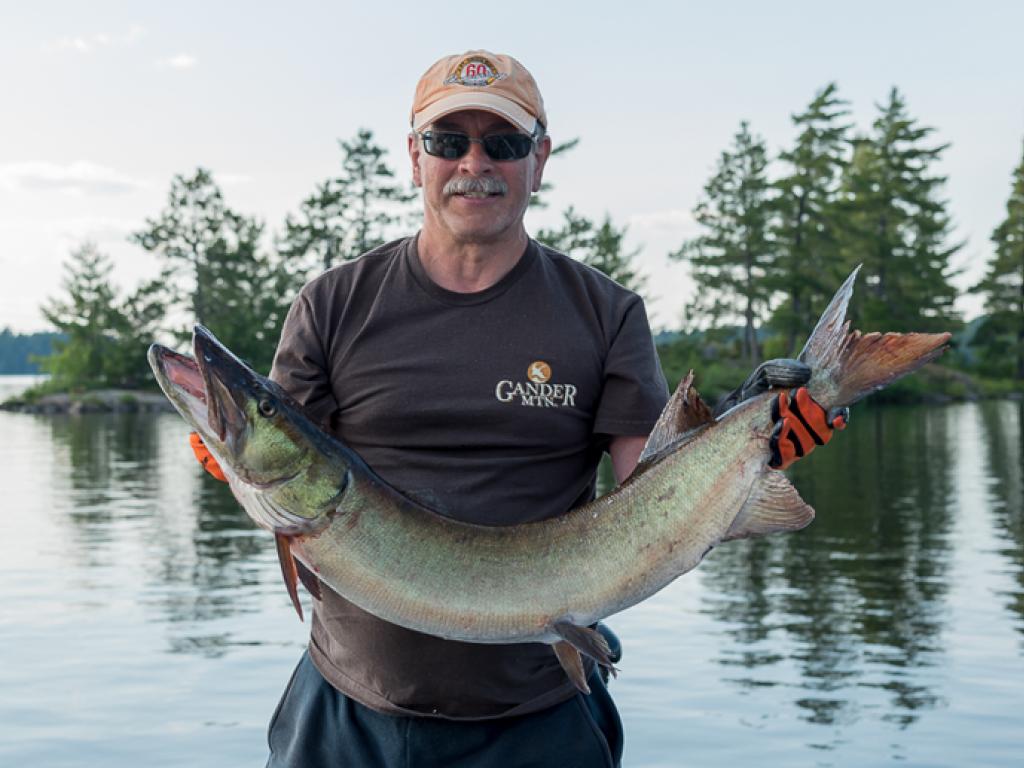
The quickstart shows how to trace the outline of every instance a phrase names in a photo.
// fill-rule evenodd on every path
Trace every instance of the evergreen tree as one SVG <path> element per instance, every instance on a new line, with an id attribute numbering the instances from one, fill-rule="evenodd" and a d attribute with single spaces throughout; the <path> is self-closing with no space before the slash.
<path id="1" fill-rule="evenodd" d="M 201 168 L 190 178 L 174 176 L 166 208 L 157 219 L 147 219 L 147 228 L 133 235 L 134 241 L 158 255 L 164 263 L 161 278 L 146 289 L 154 293 L 165 292 L 169 306 L 184 314 L 185 323 L 175 331 L 182 340 L 190 338 L 193 321 L 207 326 L 232 350 L 259 370 L 268 369 L 287 307 L 299 283 L 280 260 L 262 253 L 258 247 L 264 226 L 255 219 L 235 212 L 226 205 L 220 190 L 209 171 Z"/>
<path id="2" fill-rule="evenodd" d="M 260 250 L 258 246 L 263 227 L 253 219 L 242 219 L 239 225 L 237 241 L 219 240 L 212 246 L 208 292 L 214 303 L 207 320 L 209 327 L 236 355 L 245 360 L 256 370 L 266 373 L 270 369 L 283 322 L 291 301 L 299 287 L 295 277 L 278 258 Z"/>
<path id="3" fill-rule="evenodd" d="M 730 148 L 721 154 L 715 175 L 705 184 L 703 197 L 694 210 L 694 218 L 706 232 L 686 243 L 672 257 L 689 261 L 697 292 L 687 311 L 690 317 L 708 316 L 714 325 L 725 319 L 743 319 L 742 358 L 752 367 L 760 362 L 762 354 L 757 338 L 757 327 L 767 313 L 772 290 L 766 279 L 773 267 L 776 255 L 770 227 L 773 201 L 767 171 L 768 158 L 764 140 L 751 134 L 747 122 L 743 120 Z"/>
<path id="4" fill-rule="evenodd" d="M 1006 218 L 995 228 L 991 239 L 995 246 L 995 252 L 984 277 L 974 289 L 985 295 L 985 309 L 990 315 L 988 324 L 992 326 L 989 336 L 994 338 L 990 347 L 995 347 L 993 351 L 1002 352 L 1014 362 L 1014 376 L 1024 381 L 1024 155 L 1020 163 L 1013 173 L 1011 192 L 1006 205 Z M 1002 344 L 997 344 L 1000 337 L 1006 341 Z"/>
<path id="5" fill-rule="evenodd" d="M 50 299 L 42 308 L 43 315 L 63 336 L 54 342 L 52 354 L 40 360 L 44 369 L 51 374 L 51 386 L 56 389 L 86 389 L 102 387 L 137 387 L 147 378 L 148 370 L 145 358 L 146 344 L 139 338 L 153 330 L 141 317 L 133 316 L 119 303 L 110 279 L 113 266 L 109 258 L 97 250 L 93 244 L 86 243 L 73 251 L 65 264 L 64 297 Z"/>
<path id="6" fill-rule="evenodd" d="M 401 219 L 395 207 L 410 202 L 409 193 L 394 181 L 394 173 L 384 160 L 385 150 L 374 142 L 372 131 L 360 128 L 354 140 L 340 142 L 344 155 L 342 163 L 343 179 L 352 200 L 351 210 L 352 234 L 349 240 L 349 249 L 341 255 L 345 259 L 353 259 L 385 242 L 388 228 Z"/>
<path id="7" fill-rule="evenodd" d="M 945 201 L 938 196 L 946 178 L 932 173 L 931 168 L 948 145 L 928 146 L 924 144 L 935 129 L 918 125 L 908 114 L 902 96 L 893 87 L 887 104 L 879 106 L 880 114 L 874 123 L 872 135 L 855 139 L 853 157 L 843 180 L 841 204 L 843 227 L 841 248 L 848 267 L 863 262 L 862 287 L 854 296 L 852 315 L 862 330 L 947 331 L 957 321 L 953 305 L 957 292 L 948 280 L 952 274 L 951 257 L 963 244 L 948 244 L 952 227 Z"/>
<path id="8" fill-rule="evenodd" d="M 284 236 L 278 241 L 278 251 L 297 269 L 301 270 L 310 258 L 314 266 L 326 271 L 338 260 L 340 244 L 344 241 L 348 225 L 347 216 L 349 205 L 344 183 L 338 179 L 328 179 L 317 186 L 316 191 L 300 203 L 300 213 L 296 219 L 290 215 L 286 218 Z"/>
<path id="9" fill-rule="evenodd" d="M 164 280 L 170 307 L 186 310 L 197 323 L 207 325 L 217 303 L 211 292 L 216 258 L 223 254 L 225 242 L 239 245 L 241 237 L 251 229 L 244 218 L 227 207 L 210 171 L 200 167 L 191 178 L 176 174 L 172 180 L 165 208 L 157 219 L 146 219 L 146 228 L 133 234 L 130 239 L 156 255 L 163 261 L 162 279 Z"/>
<path id="10" fill-rule="evenodd" d="M 548 204 L 544 196 L 548 192 L 554 187 L 549 181 L 543 181 L 538 192 L 531 195 L 528 205 L 537 208 L 547 208 Z M 579 143 L 580 139 L 577 137 L 553 146 L 548 159 L 559 157 L 567 153 L 576 147 Z"/>
<path id="11" fill-rule="evenodd" d="M 385 242 L 390 228 L 402 221 L 403 208 L 416 197 L 416 192 L 406 188 L 394 180 L 395 174 L 385 160 L 386 150 L 375 143 L 370 129 L 360 129 L 351 141 L 338 141 L 343 153 L 341 175 L 328 179 L 317 186 L 316 191 L 301 203 L 299 216 L 286 218 L 285 233 L 278 243 L 279 252 L 298 270 L 327 269 L 337 263 L 353 259 Z"/>
<path id="12" fill-rule="evenodd" d="M 593 238 L 593 222 L 587 218 L 577 213 L 573 205 L 563 211 L 563 221 L 561 227 L 554 229 L 541 229 L 536 232 L 535 239 L 569 256 L 579 260 L 583 260 L 591 246 Z"/>
<path id="13" fill-rule="evenodd" d="M 784 354 L 797 355 L 799 341 L 810 333 L 834 289 L 844 277 L 837 235 L 837 202 L 839 182 L 847 161 L 849 146 L 846 102 L 838 97 L 836 83 L 830 83 L 816 93 L 804 112 L 791 116 L 799 134 L 794 145 L 779 155 L 787 174 L 774 183 L 778 193 L 775 205 L 776 274 L 771 285 L 786 297 L 773 313 L 772 325 L 784 335 Z"/>
<path id="14" fill-rule="evenodd" d="M 575 208 L 571 206 L 563 212 L 563 224 L 561 228 L 549 230 L 539 230 L 536 236 L 537 240 L 598 270 L 628 289 L 638 293 L 643 291 L 645 280 L 634 268 L 634 261 L 639 252 L 639 248 L 629 251 L 624 250 L 623 242 L 627 228 L 616 228 L 607 213 L 598 228 L 590 219 L 576 213 Z"/>

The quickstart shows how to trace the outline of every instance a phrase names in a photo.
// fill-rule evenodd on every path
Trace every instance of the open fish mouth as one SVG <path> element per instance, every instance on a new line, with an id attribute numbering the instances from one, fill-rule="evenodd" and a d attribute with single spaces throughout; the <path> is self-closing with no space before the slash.
<path id="1" fill-rule="evenodd" d="M 218 343 L 209 330 L 197 325 L 193 337 L 193 357 L 178 353 L 159 344 L 151 345 L 148 354 L 148 359 L 161 388 L 182 416 L 207 440 L 214 438 L 223 444 L 245 431 L 247 423 L 246 406 L 246 394 L 252 373 L 240 360 Z"/>
<path id="2" fill-rule="evenodd" d="M 153 344 L 148 350 L 148 359 L 157 381 L 162 390 L 182 416 L 202 434 L 210 434 L 208 415 L 206 384 L 196 360 L 189 356 L 181 354 L 159 344 Z"/>

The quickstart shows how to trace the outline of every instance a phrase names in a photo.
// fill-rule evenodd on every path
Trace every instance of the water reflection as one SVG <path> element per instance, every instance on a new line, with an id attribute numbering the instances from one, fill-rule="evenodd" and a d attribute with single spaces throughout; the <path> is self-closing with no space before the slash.
<path id="1" fill-rule="evenodd" d="M 183 425 L 146 414 L 86 414 L 52 420 L 52 439 L 59 453 L 57 483 L 68 482 L 71 501 L 65 520 L 73 533 L 74 551 L 82 567 L 96 571 L 106 567 L 127 571 L 141 586 L 145 605 L 159 614 L 150 620 L 168 625 L 171 651 L 218 656 L 237 641 L 230 631 L 208 632 L 209 622 L 264 609 L 262 588 L 267 576 L 265 557 L 270 551 L 270 539 L 253 525 L 225 486 L 186 463 L 190 454 Z"/>
<path id="2" fill-rule="evenodd" d="M 763 763 L 871 765 L 902 758 L 917 764 L 1017 764 L 1024 710 L 1017 685 L 1024 659 L 1024 404 L 995 402 L 939 408 L 858 409 L 849 430 L 793 470 L 794 482 L 820 515 L 804 532 L 720 546 L 696 572 L 611 623 L 629 636 L 622 674 L 612 688 L 629 723 L 626 765 L 670 765 L 684 742 L 692 764 Z M 1 414 L 0 466 L 5 467 L 11 514 L 0 517 L 4 540 L 23 543 L 0 560 L 6 612 L 0 614 L 0 689 L 0 764 L 81 764 L 81 749 L 99 743 L 115 744 L 123 755 L 103 754 L 89 764 L 136 765 L 160 743 L 169 765 L 257 764 L 264 757 L 262 731 L 306 637 L 282 588 L 271 537 L 254 527 L 223 485 L 201 473 L 187 449 L 185 425 L 173 415 L 125 414 L 55 418 Z M 110 724 L 140 725 L 137 745 Z M 55 759 L 54 744 L 65 744 L 67 760 Z"/>
<path id="3" fill-rule="evenodd" d="M 744 669 L 744 675 L 729 678 L 742 687 L 788 684 L 807 691 L 794 700 L 807 722 L 827 726 L 857 716 L 858 688 L 882 690 L 891 702 L 884 717 L 905 727 L 943 698 L 912 669 L 941 664 L 950 554 L 955 457 L 947 410 L 863 409 L 855 415 L 852 429 L 793 469 L 793 480 L 806 500 L 819 511 L 815 524 L 801 533 L 721 546 L 703 565 L 704 610 L 723 624 L 731 642 L 723 647 L 718 660 L 724 667 Z M 792 682 L 772 668 L 786 661 L 797 666 L 800 680 Z"/>
<path id="4" fill-rule="evenodd" d="M 1000 532 L 999 554 L 1007 559 L 1015 587 L 1009 594 L 1002 596 L 1008 608 L 1016 618 L 1016 631 L 1021 635 L 1020 642 L 1024 647 L 1024 401 L 983 403 L 979 414 L 983 424 L 985 458 L 989 471 L 989 504 L 996 529 Z"/>

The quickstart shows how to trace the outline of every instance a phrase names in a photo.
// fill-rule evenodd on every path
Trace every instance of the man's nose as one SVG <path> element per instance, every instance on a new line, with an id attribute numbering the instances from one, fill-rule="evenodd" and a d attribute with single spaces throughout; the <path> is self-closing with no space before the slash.
<path id="1" fill-rule="evenodd" d="M 460 160 L 460 171 L 470 175 L 479 175 L 493 171 L 493 165 L 494 161 L 486 154 L 483 145 L 480 141 L 472 141 L 466 154 Z"/>

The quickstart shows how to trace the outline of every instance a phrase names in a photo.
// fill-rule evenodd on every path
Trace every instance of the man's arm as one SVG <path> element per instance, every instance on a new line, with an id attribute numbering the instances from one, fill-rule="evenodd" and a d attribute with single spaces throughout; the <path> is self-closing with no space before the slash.
<path id="1" fill-rule="evenodd" d="M 609 447 L 609 452 L 611 456 L 616 483 L 621 483 L 631 475 L 637 464 L 647 440 L 647 436 L 616 436 L 612 438 Z"/>

